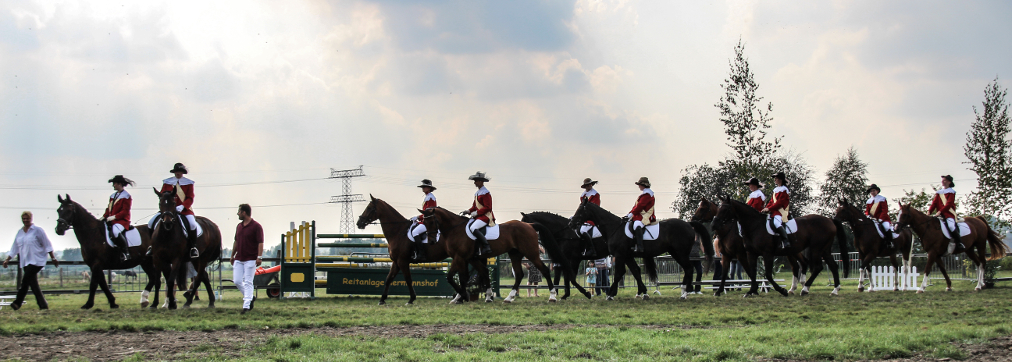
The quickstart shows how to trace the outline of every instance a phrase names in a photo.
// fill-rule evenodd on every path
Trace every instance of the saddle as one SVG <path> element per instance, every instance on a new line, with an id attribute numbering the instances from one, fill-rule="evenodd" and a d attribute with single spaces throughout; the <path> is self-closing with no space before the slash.
<path id="1" fill-rule="evenodd" d="M 408 228 L 407 235 L 408 239 L 411 240 L 415 240 L 412 236 L 414 230 L 419 224 L 414 223 Z M 428 242 L 428 233 L 424 233 L 425 238 L 422 242 L 422 243 L 427 244 Z M 441 238 L 441 231 L 437 230 L 437 242 L 442 239 Z"/>
<path id="2" fill-rule="evenodd" d="M 486 232 L 485 235 L 486 240 L 490 241 L 498 239 L 500 232 L 500 224 L 496 224 L 493 226 L 486 226 L 485 229 Z M 467 223 L 465 230 L 468 237 L 472 240 L 477 240 L 471 231 L 471 226 L 475 219 L 470 219 Z"/>
<path id="3" fill-rule="evenodd" d="M 961 237 L 965 237 L 971 233 L 970 227 L 967 223 L 963 222 L 959 219 L 957 219 L 956 224 L 959 229 L 959 233 Z M 942 233 L 946 238 L 951 239 L 951 236 L 949 228 L 944 218 L 938 218 L 941 225 Z"/>
<path id="4" fill-rule="evenodd" d="M 127 247 L 135 247 L 141 245 L 142 241 L 141 236 L 138 230 L 132 226 L 127 229 L 123 233 L 127 242 Z M 104 228 L 104 234 L 107 244 L 112 247 L 116 247 L 115 243 L 112 241 L 110 232 L 109 231 L 109 226 Z"/>
<path id="5" fill-rule="evenodd" d="M 794 234 L 798 229 L 796 219 L 792 218 L 783 223 L 784 226 L 788 235 Z M 768 215 L 767 216 L 766 228 L 769 235 L 777 236 L 776 228 L 773 223 L 773 218 Z"/>
<path id="6" fill-rule="evenodd" d="M 881 222 L 877 221 L 879 220 L 872 219 L 873 223 L 875 226 L 876 231 L 877 231 L 879 236 L 884 239 L 885 237 L 885 231 L 883 227 Z M 900 236 L 898 233 L 894 232 L 890 233 L 892 234 L 894 240 L 899 238 Z"/>
<path id="7" fill-rule="evenodd" d="M 654 223 L 653 225 L 649 225 L 645 226 L 646 231 L 644 232 L 643 239 L 645 241 L 652 240 L 656 240 L 659 235 L 659 229 L 660 223 Z M 628 220 L 623 228 L 625 231 L 625 235 L 630 239 L 634 238 L 632 226 L 634 224 Z"/>

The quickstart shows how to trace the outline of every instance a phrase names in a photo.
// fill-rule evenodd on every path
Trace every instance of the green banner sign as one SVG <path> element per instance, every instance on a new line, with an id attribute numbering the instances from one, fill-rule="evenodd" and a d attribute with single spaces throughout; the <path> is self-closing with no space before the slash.
<path id="1" fill-rule="evenodd" d="M 327 271 L 327 294 L 368 295 L 381 295 L 389 269 L 337 268 L 319 268 Z M 416 294 L 420 296 L 451 296 L 455 294 L 452 288 L 447 282 L 445 270 L 411 270 L 412 281 Z M 403 274 L 399 273 L 390 286 L 389 295 L 409 295 L 408 289 L 403 277 Z"/>

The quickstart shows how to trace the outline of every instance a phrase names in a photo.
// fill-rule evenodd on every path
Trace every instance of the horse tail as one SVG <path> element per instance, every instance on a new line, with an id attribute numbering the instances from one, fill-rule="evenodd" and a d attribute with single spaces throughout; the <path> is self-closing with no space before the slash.
<path id="1" fill-rule="evenodd" d="M 976 218 L 982 221 L 987 229 L 987 240 L 990 245 L 991 251 L 991 256 L 987 258 L 990 261 L 1000 259 L 1009 253 L 1007 245 L 1003 242 L 1001 238 L 990 226 L 982 216 L 977 216 Z"/>
<path id="2" fill-rule="evenodd" d="M 643 260 L 644 266 L 647 276 L 649 282 L 654 283 L 658 282 L 658 275 L 656 262 L 653 257 L 644 257 Z"/>
<path id="3" fill-rule="evenodd" d="M 709 273 L 712 265 L 715 253 L 713 246 L 712 238 L 706 227 L 701 222 L 691 221 L 690 224 L 697 234 L 698 234 L 702 241 L 705 257 L 705 273 Z"/>
<path id="4" fill-rule="evenodd" d="M 542 224 L 534 222 L 536 223 L 528 223 L 538 232 L 541 243 L 552 262 L 557 263 L 562 267 L 564 274 L 567 280 L 575 280 L 575 276 L 569 266 L 569 262 L 565 256 L 561 248 L 555 239 L 550 229 Z"/>
<path id="5" fill-rule="evenodd" d="M 836 237 L 841 257 L 841 261 L 843 265 L 844 275 L 844 279 L 849 277 L 850 270 L 849 249 L 843 223 L 836 219 L 832 219 L 832 220 L 836 227 Z"/>

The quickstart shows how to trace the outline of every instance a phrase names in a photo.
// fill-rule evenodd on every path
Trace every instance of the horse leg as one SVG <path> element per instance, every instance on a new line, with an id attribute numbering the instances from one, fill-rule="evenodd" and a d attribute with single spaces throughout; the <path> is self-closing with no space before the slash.
<path id="1" fill-rule="evenodd" d="M 607 300 L 613 300 L 617 294 L 619 281 L 623 280 L 626 270 L 625 255 L 615 255 L 615 272 L 614 279 L 610 288 L 609 288 Z"/>
<path id="2" fill-rule="evenodd" d="M 477 271 L 479 288 L 485 288 L 486 294 L 485 302 L 488 303 L 493 302 L 495 297 L 495 293 L 491 286 L 491 281 L 488 275 L 489 273 L 486 263 L 486 259 L 471 259 L 471 264 L 475 269 Z"/>
<path id="3" fill-rule="evenodd" d="M 208 308 L 215 308 L 215 300 L 214 291 L 210 281 L 209 275 L 206 271 L 202 273 L 203 278 L 202 278 L 206 291 L 207 289 L 209 303 Z M 255 287 L 254 292 L 255 294 Z"/>
<path id="4" fill-rule="evenodd" d="M 823 260 L 814 260 L 814 262 L 810 264 L 811 273 L 811 277 L 806 281 L 804 281 L 803 287 L 801 293 L 802 296 L 809 294 L 811 285 L 823 269 Z M 836 282 L 835 286 L 839 286 L 838 276 Z M 834 275 L 837 273 L 833 270 Z"/>
<path id="5" fill-rule="evenodd" d="M 951 281 L 944 267 L 944 263 L 940 262 L 937 265 L 944 278 L 945 278 L 947 287 L 946 286 L 946 291 L 952 291 L 951 285 Z"/>
<path id="6" fill-rule="evenodd" d="M 750 290 L 742 297 L 745 298 L 755 295 L 758 295 L 758 282 L 757 278 L 758 268 L 758 259 L 759 255 L 756 253 L 749 253 L 748 258 L 749 262 L 745 269 L 750 278 L 751 282 Z"/>
<path id="7" fill-rule="evenodd" d="M 409 294 L 409 301 L 404 305 L 413 305 L 413 303 L 416 299 L 417 295 L 414 287 L 410 270 L 410 263 L 408 260 L 404 260 L 402 265 L 399 268 L 404 276 L 405 282 L 408 288 Z M 390 281 L 386 283 L 386 284 L 385 291 L 392 282 L 393 280 L 388 278 Z M 385 296 L 387 294 L 386 291 L 384 293 Z"/>
<path id="8" fill-rule="evenodd" d="M 96 278 L 100 278 L 102 277 L 101 273 L 95 273 L 93 268 L 90 278 L 90 283 L 89 290 L 90 292 L 88 300 L 80 309 L 89 309 L 94 306 L 94 302 L 96 291 L 98 287 L 98 282 Z"/>
<path id="9" fill-rule="evenodd" d="M 931 250 L 928 254 L 926 264 L 921 276 L 922 280 L 922 285 L 917 291 L 917 293 L 924 293 L 928 284 L 928 279 L 936 258 L 937 257 L 937 253 Z"/>
<path id="10" fill-rule="evenodd" d="M 98 284 L 101 289 L 106 296 L 109 302 L 111 308 L 115 309 L 119 307 L 115 302 L 115 298 L 111 291 L 110 287 L 108 285 L 104 275 L 102 274 L 100 269 L 96 274 L 93 269 L 93 277 L 97 277 Z"/>
<path id="11" fill-rule="evenodd" d="M 384 305 L 386 304 L 385 300 L 387 299 L 390 286 L 395 278 L 399 270 L 399 266 L 401 263 L 396 262 L 392 263 L 386 279 L 384 283 L 384 289 L 378 304 L 380 305 Z M 407 304 L 409 304 L 414 300 L 414 292 L 413 287 L 409 283 L 408 287 L 412 295 L 411 301 Z M 405 269 L 405 273 L 407 276 L 407 269 Z"/>
<path id="12" fill-rule="evenodd" d="M 448 282 L 457 293 L 457 297 L 451 300 L 451 304 L 460 304 L 470 299 L 463 287 L 466 287 L 467 279 L 469 279 L 469 275 L 465 277 L 460 277 L 461 275 L 466 274 L 467 264 L 466 259 L 459 257 L 455 257 L 451 263 L 450 269 L 447 275 Z M 463 282 L 463 286 L 454 280 L 455 277 L 459 277 Z M 465 270 L 462 274 L 461 270 L 461 266 Z"/>
<path id="13" fill-rule="evenodd" d="M 628 266 L 629 270 L 632 274 L 637 283 L 637 297 L 641 297 L 644 301 L 648 299 L 648 290 L 645 285 L 642 279 L 641 271 L 640 267 L 636 263 L 634 258 L 628 258 Z"/>
<path id="14" fill-rule="evenodd" d="M 893 291 L 899 291 L 899 287 L 901 283 L 900 272 L 900 268 L 895 252 L 888 257 L 890 257 L 890 261 L 894 269 L 894 273 L 893 278 L 894 287 Z"/>
<path id="15" fill-rule="evenodd" d="M 514 250 L 509 252 L 511 263 L 515 277 L 514 284 L 508 295 L 504 300 L 504 303 L 512 303 L 518 294 L 519 290 L 524 274 L 522 264 L 523 256 L 517 251 Z"/>
<path id="16" fill-rule="evenodd" d="M 689 294 L 689 293 L 693 286 L 692 282 L 693 278 L 694 266 L 687 255 L 680 255 L 674 259 L 684 271 L 682 289 L 680 299 L 685 300 Z M 724 275 L 726 276 L 726 268 L 723 270 L 725 271 Z"/>
<path id="17" fill-rule="evenodd" d="M 830 295 L 834 296 L 838 295 L 841 283 L 840 284 L 839 269 L 839 265 L 832 256 L 831 252 L 827 252 L 823 257 L 823 259 L 826 263 L 830 271 L 833 275 L 834 281 L 834 288 Z M 814 273 L 810 281 L 808 281 L 807 286 L 810 286 L 815 278 L 815 274 Z"/>
<path id="18" fill-rule="evenodd" d="M 157 290 L 160 286 L 160 277 L 154 267 L 148 263 L 143 263 L 140 265 L 149 279 L 147 284 L 141 295 L 140 301 L 142 309 L 150 305 L 149 297 L 151 292 L 154 288 L 156 295 L 156 299 L 155 303 L 157 304 Z"/>
<path id="19" fill-rule="evenodd" d="M 801 269 L 800 264 L 793 256 L 788 256 L 788 261 L 792 268 L 792 279 L 791 286 L 788 290 L 788 294 L 793 294 L 797 290 L 797 286 L 800 280 L 800 275 Z"/>
<path id="20" fill-rule="evenodd" d="M 182 264 L 177 262 L 171 265 L 171 269 L 166 277 L 166 298 L 168 305 L 168 309 L 172 310 L 177 309 L 177 305 L 175 295 L 176 285 L 179 281 L 178 275 L 180 272 L 179 268 Z"/>
<path id="21" fill-rule="evenodd" d="M 763 255 L 764 261 L 765 270 L 767 281 L 772 287 L 775 291 L 779 292 L 782 296 L 787 296 L 787 291 L 775 282 L 774 278 L 773 269 L 774 260 L 775 260 L 773 253 L 768 251 Z"/>
<path id="22" fill-rule="evenodd" d="M 549 293 L 549 302 L 557 302 L 557 296 L 558 292 L 556 287 L 551 278 L 544 278 L 544 279 L 548 285 Z M 550 275 L 550 270 L 539 257 L 535 256 L 532 262 L 537 269 L 544 275 Z M 575 281 L 571 282 L 579 289 L 583 289 Z M 586 290 L 581 290 L 582 294 L 586 294 Z"/>

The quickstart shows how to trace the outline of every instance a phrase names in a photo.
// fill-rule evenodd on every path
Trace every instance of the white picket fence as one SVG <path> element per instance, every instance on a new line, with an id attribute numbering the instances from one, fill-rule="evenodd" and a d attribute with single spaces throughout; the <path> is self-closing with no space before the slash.
<path id="1" fill-rule="evenodd" d="M 896 287 L 902 291 L 914 291 L 918 289 L 918 275 L 917 267 L 913 267 L 908 270 L 901 268 L 899 275 L 899 284 L 897 285 L 895 270 L 893 266 L 872 266 L 872 271 L 871 280 L 874 290 L 886 290 L 891 291 Z"/>

